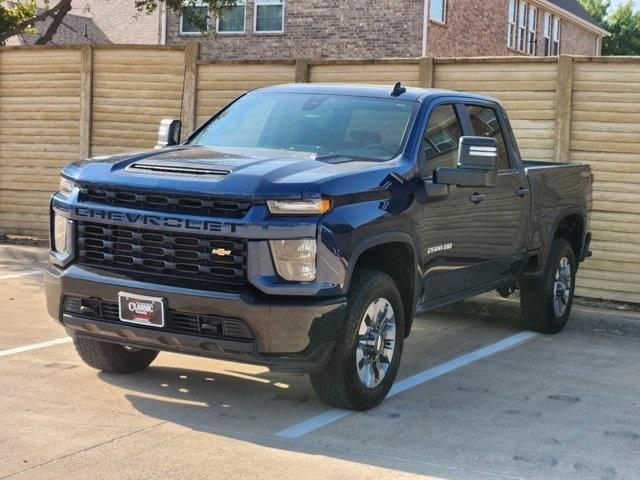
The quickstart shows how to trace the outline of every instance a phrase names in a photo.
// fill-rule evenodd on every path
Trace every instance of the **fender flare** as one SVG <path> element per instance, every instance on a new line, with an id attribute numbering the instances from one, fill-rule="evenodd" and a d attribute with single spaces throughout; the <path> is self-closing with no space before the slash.
<path id="1" fill-rule="evenodd" d="M 583 247 L 587 230 L 587 211 L 585 207 L 581 206 L 574 206 L 576 205 L 564 208 L 557 213 L 550 227 L 549 234 L 543 247 L 539 265 L 542 272 L 545 270 L 551 245 L 556 235 L 560 222 L 567 217 L 573 215 L 579 215 L 583 220 L 583 232 L 581 233 L 580 244 L 580 252 Z M 579 263 L 580 259 L 575 258 Z"/>
<path id="2" fill-rule="evenodd" d="M 419 273 L 420 269 L 420 264 L 417 250 L 414 239 L 409 233 L 403 232 L 384 232 L 368 237 L 356 245 L 349 258 L 344 288 L 345 293 L 348 292 L 356 265 L 361 256 L 367 251 L 372 248 L 386 244 L 393 243 L 402 243 L 407 245 L 413 255 L 413 283 L 414 287 L 410 299 L 411 311 L 407 312 L 405 320 L 406 324 L 405 336 L 408 336 L 411 329 L 418 299 L 420 295 L 421 281 Z"/>

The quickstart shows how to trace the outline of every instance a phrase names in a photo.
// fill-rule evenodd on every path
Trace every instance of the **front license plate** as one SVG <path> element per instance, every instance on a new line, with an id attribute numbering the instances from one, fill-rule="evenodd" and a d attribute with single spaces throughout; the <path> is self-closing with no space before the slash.
<path id="1" fill-rule="evenodd" d="M 124 322 L 137 324 L 156 327 L 160 328 L 164 326 L 164 314 L 165 306 L 164 299 L 120 292 L 118 295 L 119 301 L 119 314 L 120 320 Z"/>

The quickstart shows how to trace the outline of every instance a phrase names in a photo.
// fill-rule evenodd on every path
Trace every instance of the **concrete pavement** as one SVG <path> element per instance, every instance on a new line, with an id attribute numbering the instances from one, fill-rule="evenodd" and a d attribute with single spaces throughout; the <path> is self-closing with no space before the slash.
<path id="1" fill-rule="evenodd" d="M 556 337 L 537 336 L 517 346 L 480 359 L 397 395 L 370 412 L 352 414 L 291 440 L 276 436 L 279 431 L 328 411 L 315 397 L 306 376 L 271 373 L 261 367 L 162 353 L 147 371 L 125 377 L 100 373 L 82 364 L 69 343 L 0 356 L 0 479 L 77 479 L 225 478 L 270 479 L 330 478 L 537 479 L 640 479 L 640 340 L 636 338 L 593 334 L 570 328 Z M 0 246 L 0 352 L 64 337 L 64 330 L 46 316 L 40 276 L 2 277 L 39 268 L 46 257 L 38 248 Z M 434 368 L 523 331 L 514 320 L 468 315 L 420 314 L 406 346 L 399 380 Z"/>

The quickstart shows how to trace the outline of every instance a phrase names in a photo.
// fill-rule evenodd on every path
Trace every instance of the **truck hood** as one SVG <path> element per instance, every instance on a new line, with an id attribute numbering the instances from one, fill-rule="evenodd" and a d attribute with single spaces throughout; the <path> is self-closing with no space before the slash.
<path id="1" fill-rule="evenodd" d="M 312 154 L 261 149 L 235 148 L 212 148 L 197 146 L 178 146 L 170 148 L 108 157 L 97 157 L 68 165 L 62 173 L 81 184 L 184 192 L 241 197 L 279 198 L 300 197 L 308 185 L 336 177 L 340 177 L 380 166 L 380 162 L 354 161 L 347 158 L 333 158 L 325 160 L 316 160 Z"/>

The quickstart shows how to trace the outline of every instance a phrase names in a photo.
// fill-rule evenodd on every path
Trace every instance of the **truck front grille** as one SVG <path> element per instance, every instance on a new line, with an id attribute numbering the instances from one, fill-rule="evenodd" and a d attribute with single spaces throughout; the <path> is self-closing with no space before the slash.
<path id="1" fill-rule="evenodd" d="M 212 315 L 204 315 L 167 310 L 166 315 L 166 323 L 162 330 L 174 333 L 208 336 L 245 340 L 252 340 L 254 336 L 242 320 Z M 118 303 L 92 298 L 86 298 L 67 296 L 64 302 L 64 312 L 73 315 L 77 315 L 111 323 L 123 323 L 119 318 Z M 147 327 L 131 323 L 132 327 L 158 329 L 155 327 Z"/>
<path id="2" fill-rule="evenodd" d="M 133 276 L 141 276 L 149 281 L 148 274 L 162 275 L 161 281 L 171 278 L 197 281 L 201 287 L 220 291 L 237 292 L 246 284 L 246 241 L 232 238 L 219 238 L 200 235 L 132 228 L 102 224 L 80 222 L 77 226 L 78 252 L 78 263 L 113 270 L 129 272 Z"/>
<path id="3" fill-rule="evenodd" d="M 162 212 L 172 212 L 186 214 L 210 215 L 219 217 L 234 218 L 243 218 L 251 206 L 252 202 L 224 199 L 215 199 L 206 197 L 175 194 L 100 188 L 95 187 L 81 187 L 79 199 L 81 201 Z"/>

